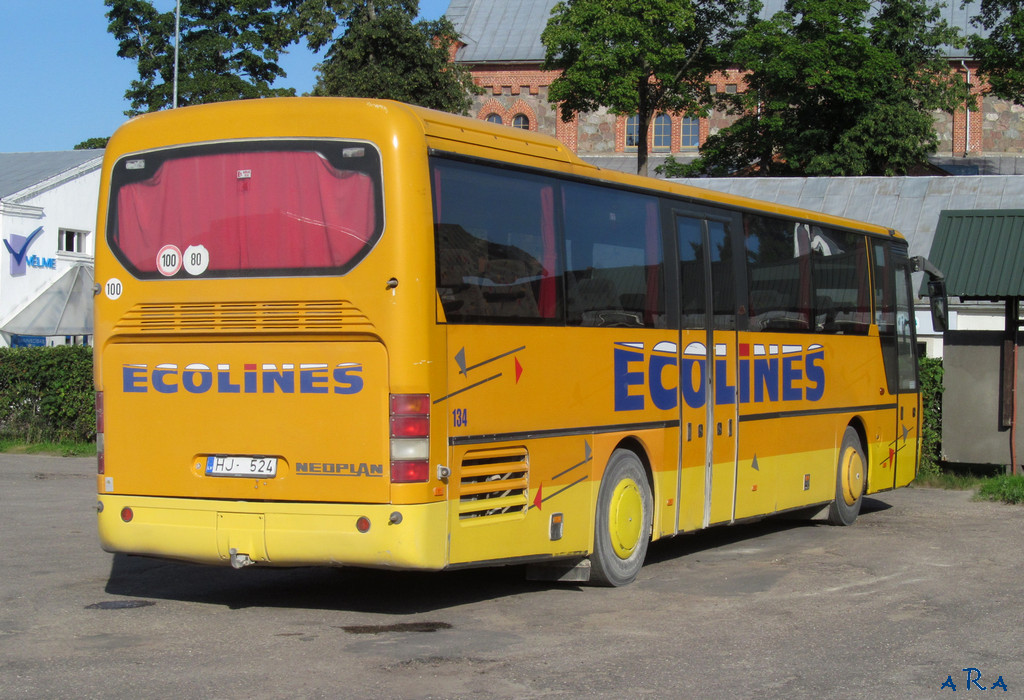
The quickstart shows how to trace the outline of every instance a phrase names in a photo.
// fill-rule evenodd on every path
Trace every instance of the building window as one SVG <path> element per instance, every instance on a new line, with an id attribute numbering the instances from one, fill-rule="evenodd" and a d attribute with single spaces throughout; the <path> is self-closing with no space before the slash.
<path id="1" fill-rule="evenodd" d="M 638 144 L 638 127 L 639 119 L 637 115 L 627 117 L 625 129 L 625 149 L 628 151 L 633 151 L 637 150 Z"/>
<path id="2" fill-rule="evenodd" d="M 738 84 L 726 84 L 725 89 L 726 94 L 738 94 Z"/>
<path id="3" fill-rule="evenodd" d="M 88 252 L 86 248 L 86 239 L 89 232 L 66 229 L 59 229 L 58 238 L 58 251 L 68 253 L 86 254 Z"/>
<path id="4" fill-rule="evenodd" d="M 523 114 L 517 114 L 513 119 L 512 126 L 520 129 L 529 130 L 530 126 L 529 118 Z"/>
<path id="5" fill-rule="evenodd" d="M 681 149 L 696 149 L 699 145 L 699 119 L 691 117 L 683 117 L 681 124 Z"/>
<path id="6" fill-rule="evenodd" d="M 656 152 L 666 152 L 671 150 L 671 146 L 672 128 L 671 119 L 667 114 L 662 114 L 655 117 L 653 132 L 653 150 Z"/>
<path id="7" fill-rule="evenodd" d="M 495 113 L 491 113 L 486 117 L 486 121 L 492 123 L 500 125 L 503 124 L 502 118 L 499 114 Z"/>

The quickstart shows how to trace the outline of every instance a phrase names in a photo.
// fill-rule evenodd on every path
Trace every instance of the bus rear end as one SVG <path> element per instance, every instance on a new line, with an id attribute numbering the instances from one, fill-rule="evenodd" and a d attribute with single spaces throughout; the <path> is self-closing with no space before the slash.
<path id="1" fill-rule="evenodd" d="M 423 138 L 416 121 L 399 106 L 342 101 L 271 100 L 179 110 L 130 122 L 112 139 L 105 164 L 96 270 L 97 395 L 99 424 L 99 532 L 105 550 L 237 566 L 324 564 L 442 568 L 446 558 L 444 491 L 430 472 L 431 454 L 430 349 L 433 338 L 433 281 L 418 272 L 415 260 L 430 268 L 429 234 L 404 243 L 399 231 L 430 224 L 429 195 L 399 197 L 386 186 L 405 172 L 426 174 L 425 161 L 403 162 L 392 143 Z"/>

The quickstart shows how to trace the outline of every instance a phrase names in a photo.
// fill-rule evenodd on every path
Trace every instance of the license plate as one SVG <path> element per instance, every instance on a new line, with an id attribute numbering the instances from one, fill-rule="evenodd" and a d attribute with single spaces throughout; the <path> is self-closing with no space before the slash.
<path id="1" fill-rule="evenodd" d="M 206 475 L 211 476 L 254 478 L 272 478 L 276 476 L 277 462 L 277 457 L 226 455 L 211 455 L 206 458 Z"/>

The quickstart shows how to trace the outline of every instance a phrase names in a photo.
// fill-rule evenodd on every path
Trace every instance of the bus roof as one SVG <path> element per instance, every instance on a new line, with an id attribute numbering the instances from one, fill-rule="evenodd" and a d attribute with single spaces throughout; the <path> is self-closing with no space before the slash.
<path id="1" fill-rule="evenodd" d="M 858 229 L 881 236 L 903 238 L 897 231 L 881 226 L 823 213 L 696 187 L 664 180 L 603 169 L 582 160 L 555 138 L 537 132 L 489 123 L 483 120 L 465 117 L 409 105 L 408 107 L 420 117 L 430 148 L 473 156 L 495 159 L 495 151 L 500 152 L 500 159 L 526 166 L 552 167 L 580 176 L 599 179 L 633 188 L 652 189 L 696 200 L 715 202 L 730 206 L 817 221 L 824 224 Z"/>
<path id="2" fill-rule="evenodd" d="M 266 138 L 268 128 L 279 129 L 282 137 L 352 136 L 332 133 L 337 128 L 339 112 L 361 113 L 379 123 L 382 108 L 393 115 L 403 114 L 422 131 L 429 149 L 530 167 L 553 170 L 580 177 L 597 179 L 626 187 L 666 193 L 685 198 L 802 219 L 845 228 L 853 228 L 876 235 L 903 238 L 898 233 L 885 227 L 826 214 L 662 180 L 606 170 L 585 162 L 554 137 L 527 130 L 493 124 L 486 121 L 392 101 L 354 98 L 290 97 L 224 102 L 152 113 L 131 120 L 115 133 L 108 148 L 108 156 L 176 143 L 231 139 Z M 158 144 L 143 134 L 159 133 L 162 141 Z"/>

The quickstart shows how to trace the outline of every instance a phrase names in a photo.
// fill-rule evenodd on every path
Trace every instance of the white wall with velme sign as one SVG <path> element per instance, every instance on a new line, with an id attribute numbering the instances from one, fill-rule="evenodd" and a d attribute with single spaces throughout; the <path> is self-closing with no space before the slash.
<path id="1" fill-rule="evenodd" d="M 92 265 L 94 259 L 101 157 L 97 156 L 81 165 L 26 187 L 0 199 L 0 329 L 0 344 L 65 344 L 65 336 L 42 336 L 24 332 L 12 335 L 4 327 L 41 296 L 75 265 Z M 49 303 L 60 303 L 60 299 L 45 297 Z M 84 342 L 80 335 L 71 342 Z"/>

